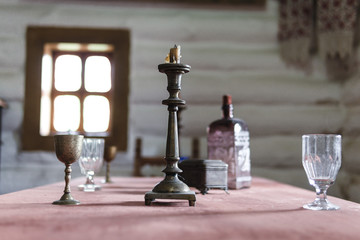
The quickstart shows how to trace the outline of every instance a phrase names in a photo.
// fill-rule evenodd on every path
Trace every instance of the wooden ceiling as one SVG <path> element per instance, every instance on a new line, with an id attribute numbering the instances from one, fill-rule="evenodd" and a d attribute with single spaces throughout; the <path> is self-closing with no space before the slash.
<path id="1" fill-rule="evenodd" d="M 176 7 L 193 8 L 202 9 L 241 10 L 261 10 L 265 9 L 266 4 L 266 0 L 180 0 L 182 1 L 176 0 L 101 0 L 103 1 L 95 0 L 20 0 L 23 2 L 53 3 L 60 4 L 78 4 L 105 5 L 123 5 L 127 6 L 148 7 Z"/>

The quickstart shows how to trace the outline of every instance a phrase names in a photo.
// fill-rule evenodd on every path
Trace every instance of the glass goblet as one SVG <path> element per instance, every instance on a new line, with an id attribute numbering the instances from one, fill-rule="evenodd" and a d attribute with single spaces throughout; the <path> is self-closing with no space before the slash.
<path id="1" fill-rule="evenodd" d="M 103 183 L 112 183 L 112 180 L 110 178 L 110 165 L 111 161 L 115 158 L 117 150 L 117 147 L 112 145 L 106 145 L 104 151 L 104 160 L 106 163 L 106 175 L 104 180 Z"/>
<path id="2" fill-rule="evenodd" d="M 65 187 L 63 196 L 58 200 L 53 202 L 53 204 L 60 205 L 77 205 L 81 203 L 77 200 L 73 199 L 71 195 L 70 185 L 69 185 L 71 178 L 71 164 L 75 162 L 80 157 L 82 149 L 83 135 L 55 135 L 54 138 L 55 146 L 55 150 L 58 160 L 65 164 L 66 168 L 65 169 Z"/>
<path id="3" fill-rule="evenodd" d="M 341 208 L 329 202 L 326 194 L 327 190 L 335 181 L 336 177 L 341 165 L 341 135 L 329 134 L 311 134 L 302 136 L 302 162 L 310 185 L 314 186 L 316 190 L 316 199 L 312 202 L 303 206 L 305 209 L 316 210 L 336 210 Z"/>
<path id="4" fill-rule="evenodd" d="M 103 161 L 104 143 L 104 139 L 92 138 L 85 138 L 83 141 L 83 147 L 81 156 L 79 160 L 79 164 L 81 171 L 86 177 L 86 182 L 83 184 L 78 186 L 80 190 L 87 192 L 91 192 L 96 191 L 101 189 L 100 185 L 95 184 L 94 177 L 95 173 L 96 173 L 101 169 Z"/>

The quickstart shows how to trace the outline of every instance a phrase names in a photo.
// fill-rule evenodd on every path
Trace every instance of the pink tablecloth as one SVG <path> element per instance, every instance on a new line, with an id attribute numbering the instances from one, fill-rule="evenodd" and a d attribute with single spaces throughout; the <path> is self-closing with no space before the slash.
<path id="1" fill-rule="evenodd" d="M 41 239 L 57 240 L 76 239 L 122 240 L 127 239 L 169 239 L 173 240 L 182 239 L 218 239 L 222 240 L 235 239 L 284 239 L 288 240 L 297 239 L 335 240 L 350 239 L 360 239 L 360 205 L 352 202 L 330 197 L 331 202 L 341 206 L 341 211 L 312 211 L 302 209 L 302 205 L 314 198 L 314 192 L 308 191 L 261 178 L 254 178 L 253 185 L 250 189 L 231 191 L 229 195 L 221 190 L 212 190 L 206 195 L 197 194 L 196 207 L 189 207 L 187 201 L 175 200 L 176 201 L 159 200 L 148 206 L 144 206 L 144 193 L 152 188 L 162 178 L 114 178 L 115 183 L 110 185 L 103 185 L 103 190 L 92 193 L 81 192 L 75 188 L 83 179 L 72 180 L 72 195 L 83 204 L 76 206 L 55 206 L 50 203 L 61 197 L 64 183 L 59 183 L 8 194 L 0 195 L 0 240 L 20 239 L 24 240 Z"/>

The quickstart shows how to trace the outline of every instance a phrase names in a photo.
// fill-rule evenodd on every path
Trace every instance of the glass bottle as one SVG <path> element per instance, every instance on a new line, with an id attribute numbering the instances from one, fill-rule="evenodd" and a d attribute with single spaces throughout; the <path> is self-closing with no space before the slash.
<path id="1" fill-rule="evenodd" d="M 233 118 L 233 112 L 232 99 L 230 95 L 224 95 L 222 108 L 223 118 L 212 122 L 208 127 L 207 132 L 208 154 L 208 159 L 219 159 L 228 164 L 228 189 L 239 189 L 251 186 L 250 163 L 249 132 L 247 124 L 242 119 Z"/>

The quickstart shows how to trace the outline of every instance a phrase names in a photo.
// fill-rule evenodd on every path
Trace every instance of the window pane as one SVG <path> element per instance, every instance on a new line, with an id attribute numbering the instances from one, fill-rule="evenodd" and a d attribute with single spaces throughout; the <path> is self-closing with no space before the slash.
<path id="1" fill-rule="evenodd" d="M 79 127 L 80 121 L 80 102 L 78 98 L 79 97 L 68 95 L 63 95 L 55 98 L 54 103 L 54 127 L 56 131 L 64 132 L 67 131 L 77 131 Z"/>
<path id="2" fill-rule="evenodd" d="M 85 89 L 90 92 L 108 92 L 111 88 L 111 66 L 110 62 L 108 58 L 103 56 L 91 56 L 86 59 L 85 64 Z"/>
<path id="3" fill-rule="evenodd" d="M 57 58 L 56 57 L 55 66 L 55 86 L 56 90 L 61 91 L 76 91 L 80 89 L 81 85 L 81 76 L 82 66 L 80 57 L 75 55 L 62 55 Z"/>
<path id="4" fill-rule="evenodd" d="M 89 96 L 85 98 L 84 103 L 84 130 L 87 132 L 103 132 L 107 131 L 109 126 L 110 112 L 110 107 L 108 99 L 102 96 Z"/>

